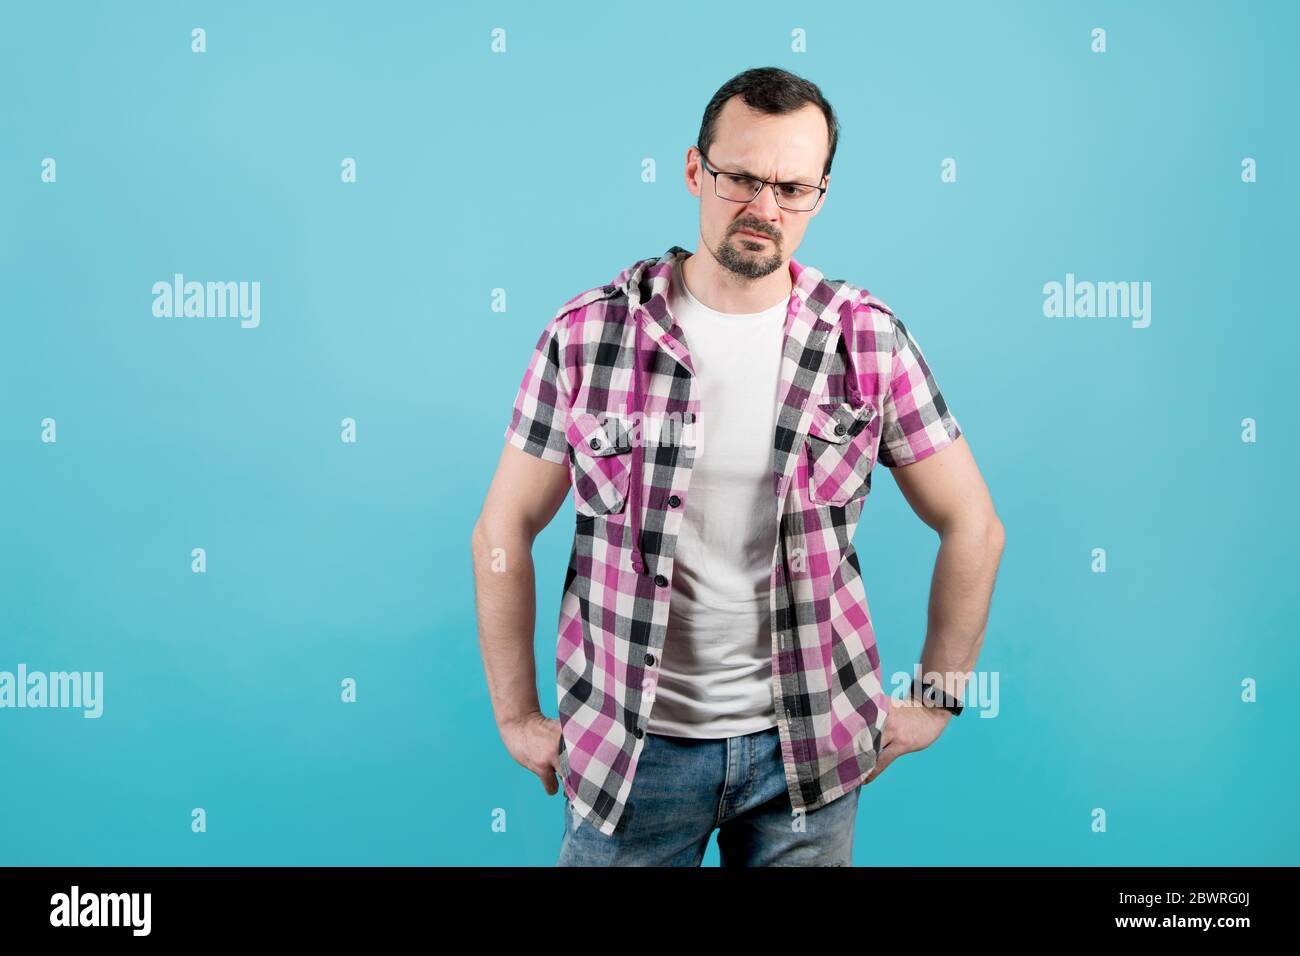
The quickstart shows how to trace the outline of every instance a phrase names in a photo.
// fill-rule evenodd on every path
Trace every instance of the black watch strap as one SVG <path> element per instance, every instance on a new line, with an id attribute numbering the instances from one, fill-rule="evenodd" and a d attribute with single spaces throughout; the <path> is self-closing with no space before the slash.
<path id="1" fill-rule="evenodd" d="M 925 706 L 937 707 L 947 710 L 955 716 L 960 714 L 963 708 L 959 700 L 951 696 L 938 684 L 925 682 L 918 686 L 915 680 L 913 680 L 911 690 L 911 697 L 920 699 Z"/>

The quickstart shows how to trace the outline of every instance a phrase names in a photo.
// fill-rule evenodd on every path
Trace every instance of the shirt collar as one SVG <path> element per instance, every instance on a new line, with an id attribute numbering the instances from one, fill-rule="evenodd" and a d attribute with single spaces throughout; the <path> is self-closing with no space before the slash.
<path id="1" fill-rule="evenodd" d="M 690 251 L 678 245 L 673 245 L 660 257 L 641 260 L 625 271 L 621 285 L 627 297 L 629 312 L 645 311 L 665 333 L 671 333 L 673 324 L 668 308 L 668 299 L 674 264 L 690 256 Z M 793 284 L 789 306 L 793 312 L 806 308 L 811 299 L 829 305 L 837 291 L 815 267 L 801 263 L 793 257 L 787 262 Z"/>

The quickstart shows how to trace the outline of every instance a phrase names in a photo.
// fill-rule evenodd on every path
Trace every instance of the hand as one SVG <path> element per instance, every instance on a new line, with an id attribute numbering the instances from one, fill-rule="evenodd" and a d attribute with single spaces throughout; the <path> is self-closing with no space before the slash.
<path id="1" fill-rule="evenodd" d="M 558 774 L 560 770 L 559 747 L 561 732 L 559 721 L 537 712 L 501 726 L 501 737 L 513 759 L 538 776 L 546 793 L 553 796 L 559 789 Z"/>
<path id="2" fill-rule="evenodd" d="M 864 785 L 873 782 L 895 759 L 903 754 L 924 749 L 937 739 L 954 715 L 943 708 L 927 706 L 909 696 L 902 699 L 892 699 L 882 733 L 882 744 L 876 766 L 864 780 Z"/>

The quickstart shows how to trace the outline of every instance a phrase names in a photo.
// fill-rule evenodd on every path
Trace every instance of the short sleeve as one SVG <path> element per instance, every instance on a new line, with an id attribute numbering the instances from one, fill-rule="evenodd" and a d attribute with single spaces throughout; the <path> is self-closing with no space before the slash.
<path id="1" fill-rule="evenodd" d="M 543 331 L 537 342 L 515 398 L 511 419 L 504 436 L 509 443 L 541 459 L 559 464 L 567 463 L 568 445 L 565 434 L 568 405 L 568 396 L 562 361 L 563 352 L 561 340 L 562 316 L 556 316 Z"/>
<path id="2" fill-rule="evenodd" d="M 918 345 L 904 324 L 891 315 L 894 332 L 890 384 L 883 403 L 879 462 L 890 468 L 900 467 L 923 459 L 954 442 L 963 433 L 951 412 Z"/>

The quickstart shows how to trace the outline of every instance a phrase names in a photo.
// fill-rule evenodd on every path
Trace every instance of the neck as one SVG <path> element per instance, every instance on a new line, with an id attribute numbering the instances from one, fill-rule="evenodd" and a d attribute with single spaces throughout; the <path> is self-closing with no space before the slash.
<path id="1" fill-rule="evenodd" d="M 709 308 L 721 313 L 746 314 L 761 312 L 790 297 L 793 287 L 788 261 L 767 276 L 757 279 L 739 276 L 721 267 L 709 251 L 701 246 L 682 262 L 682 272 L 687 286 L 694 297 Z"/>

